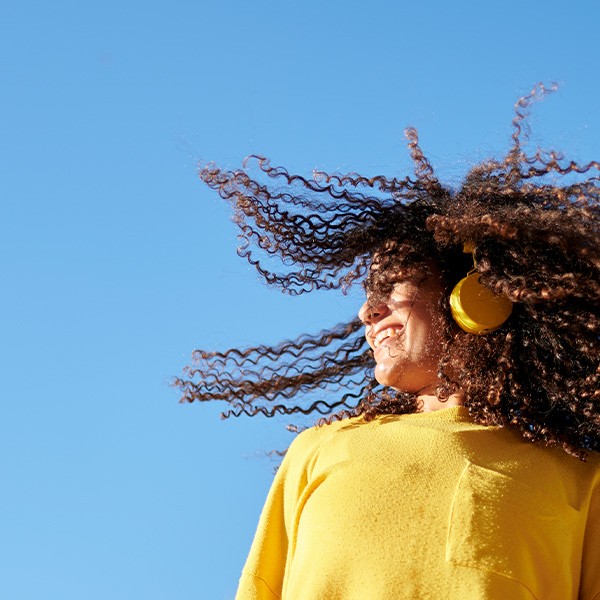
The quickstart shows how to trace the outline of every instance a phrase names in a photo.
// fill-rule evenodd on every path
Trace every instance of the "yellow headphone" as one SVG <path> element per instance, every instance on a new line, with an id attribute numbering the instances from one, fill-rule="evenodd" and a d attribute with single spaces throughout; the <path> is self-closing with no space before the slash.
<path id="1" fill-rule="evenodd" d="M 473 259 L 474 267 L 454 288 L 450 296 L 450 305 L 453 318 L 464 331 L 474 334 L 484 334 L 494 331 L 503 325 L 509 317 L 512 311 L 512 303 L 506 296 L 495 294 L 488 288 L 480 283 L 474 258 Z M 474 253 L 474 245 L 467 242 L 464 246 L 464 253 Z"/>

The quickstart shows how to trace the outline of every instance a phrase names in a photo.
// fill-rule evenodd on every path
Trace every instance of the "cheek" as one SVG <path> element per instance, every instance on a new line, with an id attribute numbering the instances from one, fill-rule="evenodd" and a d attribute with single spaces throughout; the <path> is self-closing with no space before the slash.
<path id="1" fill-rule="evenodd" d="M 404 345 L 399 340 L 396 344 L 379 349 L 375 355 L 376 365 L 374 374 L 377 381 L 383 385 L 394 386 L 407 370 L 411 370 L 410 364 L 412 360 Z"/>
<path id="2" fill-rule="evenodd" d="M 417 318 L 408 324 L 404 336 L 392 347 L 380 349 L 375 356 L 376 366 L 374 374 L 376 379 L 380 384 L 410 393 L 414 393 L 436 381 L 438 367 L 441 355 L 443 332 L 443 322 L 433 325 L 429 319 L 423 320 Z"/>
<path id="3" fill-rule="evenodd" d="M 407 327 L 407 348 L 412 350 L 416 354 L 423 356 L 431 353 L 437 354 L 444 338 L 446 326 L 444 316 L 437 310 L 430 309 L 426 307 L 422 307 L 413 313 Z"/>

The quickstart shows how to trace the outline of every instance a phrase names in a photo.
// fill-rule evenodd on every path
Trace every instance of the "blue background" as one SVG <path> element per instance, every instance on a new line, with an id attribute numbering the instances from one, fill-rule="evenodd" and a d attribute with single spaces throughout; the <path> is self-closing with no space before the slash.
<path id="1" fill-rule="evenodd" d="M 290 444 L 285 420 L 247 419 L 219 421 L 220 406 L 181 405 L 168 381 L 188 363 L 193 347 L 216 348 L 276 341 L 351 318 L 360 304 L 359 290 L 344 298 L 337 292 L 292 298 L 268 289 L 235 253 L 236 233 L 226 205 L 196 178 L 196 162 L 210 160 L 235 169 L 249 153 L 263 153 L 296 172 L 310 174 L 312 168 L 403 176 L 411 167 L 402 130 L 409 124 L 418 127 L 422 146 L 443 180 L 456 184 L 472 164 L 509 148 L 514 102 L 538 81 L 558 81 L 561 90 L 533 108 L 531 140 L 582 161 L 599 158 L 600 129 L 597 27 L 600 11 L 598 2 L 451 2 L 245 2 L 5 1 L 0 8 L 0 70 L 2 86 L 0 153 L 1 392 L 0 415 L 0 597 L 11 599 L 231 599 L 275 467 L 267 452 Z"/>

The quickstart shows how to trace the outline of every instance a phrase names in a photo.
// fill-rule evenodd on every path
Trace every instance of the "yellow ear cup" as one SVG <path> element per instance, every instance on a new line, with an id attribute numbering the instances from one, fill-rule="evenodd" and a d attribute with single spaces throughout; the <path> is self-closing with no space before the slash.
<path id="1" fill-rule="evenodd" d="M 512 312 L 512 302 L 504 296 L 495 294 L 479 282 L 479 274 L 473 271 L 460 281 L 454 288 L 450 296 L 451 311 L 454 319 L 464 331 L 474 334 L 484 334 L 495 330 L 502 326 Z"/>

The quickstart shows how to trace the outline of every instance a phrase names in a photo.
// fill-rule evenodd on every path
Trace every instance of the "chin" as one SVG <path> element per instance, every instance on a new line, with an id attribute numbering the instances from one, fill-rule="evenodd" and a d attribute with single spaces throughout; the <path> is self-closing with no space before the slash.
<path id="1" fill-rule="evenodd" d="M 397 391 L 402 393 L 417 394 L 422 390 L 437 384 L 437 378 L 434 371 L 425 371 L 417 370 L 417 372 L 410 373 L 403 369 L 388 369 L 382 368 L 378 365 L 375 369 L 374 375 L 379 384 L 392 388 Z"/>
<path id="2" fill-rule="evenodd" d="M 399 392 L 412 393 L 412 386 L 408 384 L 408 382 L 404 381 L 401 375 L 392 371 L 383 370 L 376 367 L 374 375 L 378 383 L 386 387 L 390 387 Z"/>

